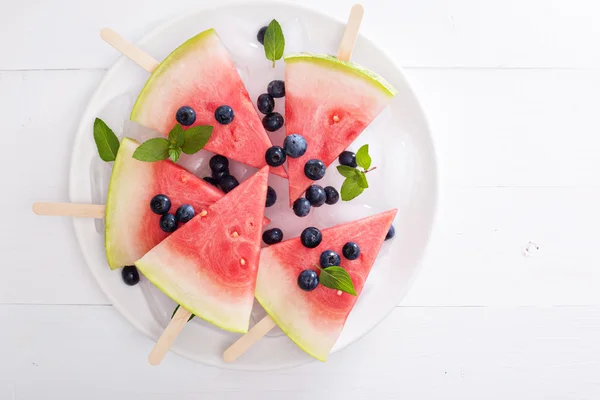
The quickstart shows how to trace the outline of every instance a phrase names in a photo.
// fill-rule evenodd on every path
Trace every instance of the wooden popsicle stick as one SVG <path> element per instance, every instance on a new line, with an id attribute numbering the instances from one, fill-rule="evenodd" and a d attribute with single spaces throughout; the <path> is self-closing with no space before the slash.
<path id="1" fill-rule="evenodd" d="M 259 340 L 277 325 L 268 315 L 255 324 L 251 329 L 228 348 L 227 348 L 223 354 L 223 358 L 225 362 L 232 362 L 234 361 L 243 354 Z"/>
<path id="2" fill-rule="evenodd" d="M 238 358 L 270 331 L 276 324 L 271 317 L 267 315 L 245 334 L 224 351 L 223 358 L 225 362 L 230 362 L 234 361 Z M 355 4 L 351 10 L 342 40 L 338 51 L 337 58 L 344 61 L 349 61 L 357 38 L 364 11 L 364 7 L 360 4 Z"/>
<path id="3" fill-rule="evenodd" d="M 105 28 L 100 31 L 100 35 L 103 40 L 147 71 L 151 73 L 158 67 L 159 63 L 152 57 L 131 43 L 109 28 Z"/>
<path id="4" fill-rule="evenodd" d="M 351 57 L 353 49 L 355 45 L 361 23 L 364 13 L 364 7 L 360 4 L 355 4 L 351 9 L 347 24 L 344 33 L 337 55 L 337 58 L 344 61 L 349 61 Z"/>
<path id="5" fill-rule="evenodd" d="M 192 313 L 180 306 L 175 314 L 149 354 L 148 360 L 151 365 L 158 365 L 164 358 L 166 354 L 172 346 L 175 340 L 185 326 Z"/>
<path id="6" fill-rule="evenodd" d="M 35 202 L 32 207 L 33 212 L 38 215 L 53 216 L 67 216 L 83 218 L 104 218 L 105 214 L 105 205 L 91 204 L 67 203 L 43 202 Z"/>

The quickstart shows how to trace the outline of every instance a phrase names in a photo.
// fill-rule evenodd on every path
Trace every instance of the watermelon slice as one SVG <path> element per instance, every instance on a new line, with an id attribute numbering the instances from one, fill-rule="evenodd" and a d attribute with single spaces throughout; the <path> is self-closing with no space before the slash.
<path id="1" fill-rule="evenodd" d="M 208 208 L 205 216 L 199 215 L 169 236 L 135 263 L 145 276 L 176 302 L 194 314 L 223 329 L 236 332 L 247 332 L 252 309 L 261 244 L 262 228 L 266 197 L 269 168 L 264 166 L 260 171 Z"/>
<path id="2" fill-rule="evenodd" d="M 160 216 L 153 213 L 149 207 L 150 201 L 157 194 L 166 194 L 172 201 L 171 209 L 173 213 L 182 204 L 191 204 L 198 213 L 224 196 L 223 192 L 170 161 L 144 162 L 136 160 L 132 156 L 139 144 L 132 139 L 123 138 L 114 164 L 108 191 L 105 218 L 105 247 L 109 266 L 113 269 L 132 264 L 169 235 L 159 228 Z"/>
<path id="3" fill-rule="evenodd" d="M 306 139 L 308 146 L 306 153 L 298 158 L 288 158 L 288 167 L 290 204 L 304 193 L 313 182 L 304 175 L 304 164 L 311 159 L 321 159 L 327 167 L 348 147 L 371 122 L 391 101 L 396 91 L 381 77 L 372 72 L 353 63 L 341 61 L 332 56 L 302 53 L 285 56 L 286 67 L 285 72 L 286 98 L 285 110 L 287 134 L 300 134 Z"/>
<path id="4" fill-rule="evenodd" d="M 265 152 L 272 144 L 265 130 L 232 60 L 214 29 L 209 29 L 188 40 L 170 54 L 154 71 L 141 92 L 132 110 L 131 120 L 163 133 L 166 136 L 176 123 L 175 115 L 180 106 L 190 106 L 196 111 L 196 125 L 210 125 L 214 127 L 212 136 L 205 148 L 210 151 L 251 166 L 260 168 L 265 165 Z M 215 110 L 221 105 L 229 105 L 234 111 L 235 118 L 230 124 L 222 125 L 215 120 Z M 284 167 L 276 167 L 271 172 L 287 178 Z"/>
<path id="5" fill-rule="evenodd" d="M 255 296 L 266 311 L 280 327 L 300 348 L 321 361 L 325 361 L 341 332 L 346 320 L 358 297 L 319 285 L 315 290 L 309 292 L 301 290 L 297 283 L 298 276 L 304 269 L 315 269 L 321 253 L 329 248 L 341 255 L 343 245 L 349 241 L 357 242 L 361 251 L 358 259 L 351 261 L 342 257 L 341 266 L 346 269 L 351 277 L 359 296 L 376 257 L 396 214 L 395 209 L 383 213 L 323 230 L 321 244 L 313 249 L 305 248 L 298 237 L 262 249 Z"/>

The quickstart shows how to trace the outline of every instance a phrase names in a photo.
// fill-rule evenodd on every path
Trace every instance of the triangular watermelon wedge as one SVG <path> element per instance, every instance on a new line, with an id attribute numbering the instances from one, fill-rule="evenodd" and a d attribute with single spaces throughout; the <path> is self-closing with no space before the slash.
<path id="1" fill-rule="evenodd" d="M 111 270 L 132 264 L 169 235 L 159 228 L 160 216 L 150 210 L 150 200 L 157 194 L 168 195 L 172 203 L 170 212 L 174 214 L 179 206 L 186 203 L 192 205 L 197 212 L 206 208 L 224 196 L 223 192 L 170 161 L 144 162 L 136 160 L 132 156 L 139 144 L 132 139 L 124 138 L 121 142 L 113 168 L 108 192 L 105 216 L 105 245 L 107 259 Z"/>
<path id="2" fill-rule="evenodd" d="M 200 214 L 168 237 L 135 263 L 142 273 L 166 294 L 187 310 L 223 329 L 236 332 L 247 332 L 252 309 L 261 244 L 262 229 L 268 180 L 268 167 L 263 167 L 260 171 L 206 209 L 207 215 Z"/>
<path id="3" fill-rule="evenodd" d="M 174 115 L 181 106 L 190 106 L 196 111 L 196 119 L 194 125 L 213 125 L 213 133 L 205 148 L 210 151 L 251 166 L 258 168 L 266 165 L 265 152 L 272 144 L 266 132 L 235 66 L 222 42 L 214 29 L 209 29 L 191 38 L 176 49 L 160 63 L 143 88 L 133 108 L 130 119 L 167 135 L 177 122 Z M 226 125 L 218 123 L 215 118 L 215 110 L 222 105 L 229 105 L 234 111 L 234 120 Z M 283 177 L 288 177 L 283 167 L 276 167 L 272 172 Z"/>
<path id="4" fill-rule="evenodd" d="M 307 292 L 299 288 L 297 281 L 299 274 L 306 269 L 317 270 L 320 254 L 324 251 L 330 249 L 341 255 L 344 244 L 350 241 L 356 242 L 360 247 L 360 255 L 358 259 L 351 261 L 342 257 L 341 265 L 349 274 L 359 295 L 396 214 L 396 209 L 323 230 L 321 244 L 314 249 L 305 248 L 298 237 L 264 248 L 261 255 L 255 297 L 279 326 L 300 348 L 321 361 L 325 361 L 341 332 L 346 320 L 358 297 L 319 285 L 313 291 Z"/>
<path id="5" fill-rule="evenodd" d="M 306 153 L 298 158 L 287 158 L 288 162 L 289 189 L 290 205 L 314 182 L 305 176 L 304 167 L 309 159 L 319 159 L 329 166 L 360 134 L 391 101 L 396 92 L 394 88 L 380 76 L 353 63 L 341 61 L 332 56 L 303 53 L 286 55 L 285 81 L 286 99 L 285 106 L 286 134 L 301 134 L 306 140 L 308 145 Z"/>

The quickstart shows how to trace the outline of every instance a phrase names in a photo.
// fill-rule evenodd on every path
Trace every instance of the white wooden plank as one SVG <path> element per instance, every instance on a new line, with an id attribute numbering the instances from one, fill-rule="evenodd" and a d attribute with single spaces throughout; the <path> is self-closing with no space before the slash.
<path id="1" fill-rule="evenodd" d="M 524 398 L 533 400 L 596 399 L 600 396 L 600 341 L 600 309 L 596 307 L 538 308 L 506 308 L 401 307 L 395 310 L 388 319 L 365 338 L 323 364 L 316 362 L 293 369 L 263 373 L 221 370 L 193 363 L 171 354 L 160 367 L 150 367 L 145 360 L 152 343 L 123 321 L 111 307 L 81 306 L 0 306 L 0 320 L 12 322 L 3 326 L 0 337 L 0 398 L 21 400 L 43 398 L 80 399 L 198 399 L 314 399 L 323 398 L 346 399 L 423 399 L 446 398 L 504 400 L 508 398 Z"/>
<path id="2" fill-rule="evenodd" d="M 2 268 L 8 279 L 0 279 L 0 302 L 89 303 L 106 302 L 87 269 L 75 241 L 71 220 L 67 218 L 41 217 L 34 215 L 30 208 L 34 201 L 67 201 L 68 171 L 73 139 L 78 123 L 79 116 L 103 74 L 99 71 L 55 71 L 51 72 L 0 72 L 0 107 L 3 111 L 0 120 L 3 154 L 0 158 L 0 168 L 3 172 L 1 201 L 3 212 L 0 234 L 0 247 L 3 259 Z"/>
<path id="3" fill-rule="evenodd" d="M 427 70 L 406 71 L 430 121 L 439 160 L 440 177 L 443 183 L 464 186 L 598 186 L 600 182 L 600 135 L 600 121 L 597 117 L 598 97 L 600 90 L 600 73 L 594 71 L 470 70 Z"/>
<path id="4" fill-rule="evenodd" d="M 490 0 L 483 2 L 476 0 L 395 0 L 364 0 L 366 12 L 361 30 L 389 52 L 391 56 L 406 66 L 466 67 L 507 67 L 514 68 L 531 67 L 596 68 L 600 67 L 600 50 L 596 44 L 600 31 L 597 21 L 600 4 L 593 0 Z M 0 46 L 5 57 L 0 57 L 0 69 L 79 68 L 106 68 L 116 59 L 115 52 L 99 40 L 98 32 L 102 27 L 111 26 L 128 38 L 136 39 L 162 21 L 201 6 L 196 0 L 179 0 L 176 5 L 160 0 L 145 0 L 142 5 L 138 0 L 107 0 L 100 2 L 83 2 L 75 0 L 62 0 L 58 2 L 36 1 L 5 1 L 0 16 L 0 25 L 7 34 L 0 37 Z M 300 4 L 325 12 L 341 20 L 346 20 L 350 3 L 339 0 L 333 1 L 303 0 Z"/>
<path id="5" fill-rule="evenodd" d="M 419 276 L 401 305 L 453 305 L 457 306 L 506 305 L 522 306 L 535 305 L 600 305 L 600 269 L 600 255 L 597 242 L 600 219 L 600 190 L 587 188 L 476 188 L 448 189 L 442 191 L 437 223 Z M 530 241 L 539 246 L 539 251 L 532 245 L 529 257 L 522 253 Z"/>

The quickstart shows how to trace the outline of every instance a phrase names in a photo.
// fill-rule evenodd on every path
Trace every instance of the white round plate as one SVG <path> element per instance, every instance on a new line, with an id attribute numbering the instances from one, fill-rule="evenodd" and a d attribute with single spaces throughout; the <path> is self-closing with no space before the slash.
<path id="1" fill-rule="evenodd" d="M 274 185 L 280 197 L 276 206 L 266 210 L 274 225 L 282 228 L 286 238 L 297 236 L 303 227 L 313 225 L 322 227 L 353 220 L 392 208 L 398 208 L 395 239 L 385 242 L 362 293 L 333 351 L 338 351 L 359 339 L 384 319 L 398 304 L 410 286 L 429 238 L 435 213 L 437 194 L 436 162 L 430 133 L 422 110 L 401 69 L 370 41 L 359 35 L 352 59 L 384 76 L 399 92 L 390 106 L 384 110 L 350 148 L 356 151 L 363 143 L 368 143 L 376 170 L 369 174 L 370 188 L 354 201 L 314 209 L 306 219 L 297 218 L 287 206 L 286 182 L 273 176 L 269 184 Z M 344 22 L 291 3 L 261 1 L 236 4 L 201 10 L 164 24 L 143 38 L 137 45 L 159 60 L 187 39 L 208 28 L 215 28 L 230 51 L 253 99 L 263 92 L 270 80 L 283 77 L 283 62 L 279 61 L 275 69 L 271 68 L 255 38 L 257 30 L 274 18 L 280 22 L 286 36 L 286 52 L 304 51 L 335 54 L 345 26 Z M 74 145 L 70 175 L 70 199 L 74 202 L 103 202 L 111 165 L 99 161 L 92 135 L 93 119 L 101 116 L 117 133 L 130 135 L 137 128 L 124 122 L 139 91 L 148 77 L 146 72 L 129 60 L 122 57 L 110 69 L 91 100 L 83 116 Z M 104 292 L 119 311 L 143 333 L 156 340 L 167 324 L 175 304 L 146 280 L 134 287 L 123 285 L 119 270 L 111 271 L 107 266 L 103 244 L 103 222 L 98 220 L 75 219 L 74 224 L 77 237 L 87 263 Z M 312 360 L 277 329 L 261 340 L 236 362 L 227 364 L 222 361 L 222 353 L 239 335 L 223 331 L 196 318 L 185 327 L 172 349 L 176 353 L 198 362 L 231 369 L 263 370 L 293 366 Z M 328 170 L 324 183 L 341 187 L 341 178 L 332 165 Z M 191 169 L 200 176 L 207 176 L 207 162 Z M 239 165 L 233 171 L 243 179 L 252 172 Z M 253 316 L 253 323 L 263 315 L 258 307 Z M 282 131 L 273 137 L 275 143 L 282 141 Z M 283 110 L 283 99 L 277 99 L 277 109 Z"/>

